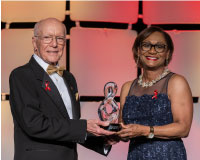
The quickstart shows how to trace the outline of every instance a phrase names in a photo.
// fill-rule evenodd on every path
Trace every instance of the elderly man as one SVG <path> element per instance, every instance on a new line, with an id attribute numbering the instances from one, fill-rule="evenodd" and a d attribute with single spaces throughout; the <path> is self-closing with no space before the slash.
<path id="1" fill-rule="evenodd" d="M 65 43 L 66 28 L 60 21 L 54 18 L 48 18 L 36 23 L 34 30 L 34 36 L 32 39 L 34 49 L 34 53 L 30 60 L 27 64 L 16 69 L 10 74 L 10 101 L 11 109 L 14 121 L 14 130 L 15 152 L 14 160 L 77 160 L 77 154 L 76 143 L 80 143 L 86 147 L 95 151 L 101 154 L 107 155 L 111 147 L 109 146 L 105 146 L 103 138 L 106 135 L 111 135 L 114 133 L 102 129 L 100 126 L 107 126 L 109 123 L 96 120 L 80 120 L 80 105 L 76 81 L 72 74 L 60 67 L 59 68 L 58 62 L 63 54 Z"/>

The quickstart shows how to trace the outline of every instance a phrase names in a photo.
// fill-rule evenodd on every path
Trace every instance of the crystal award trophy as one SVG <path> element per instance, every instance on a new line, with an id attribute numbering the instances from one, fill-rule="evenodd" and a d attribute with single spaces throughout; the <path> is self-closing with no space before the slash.
<path id="1" fill-rule="evenodd" d="M 101 103 L 98 109 L 98 113 L 100 120 L 105 121 L 109 121 L 110 123 L 110 125 L 106 127 L 102 127 L 105 129 L 111 131 L 119 131 L 121 128 L 120 124 L 116 123 L 118 122 L 119 114 L 119 107 L 114 99 L 115 96 L 117 92 L 118 87 L 117 86 L 115 82 L 109 82 L 105 84 L 104 89 L 104 94 L 105 98 Z"/>

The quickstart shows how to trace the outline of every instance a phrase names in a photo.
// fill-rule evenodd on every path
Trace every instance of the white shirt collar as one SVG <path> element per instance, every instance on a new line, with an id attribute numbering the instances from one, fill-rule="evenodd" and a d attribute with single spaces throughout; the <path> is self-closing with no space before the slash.
<path id="1" fill-rule="evenodd" d="M 41 58 L 37 55 L 35 54 L 33 54 L 33 58 L 37 61 L 37 63 L 44 69 L 45 73 L 48 67 L 50 65 L 47 63 Z M 58 65 L 59 64 L 55 65 L 58 66 Z"/>

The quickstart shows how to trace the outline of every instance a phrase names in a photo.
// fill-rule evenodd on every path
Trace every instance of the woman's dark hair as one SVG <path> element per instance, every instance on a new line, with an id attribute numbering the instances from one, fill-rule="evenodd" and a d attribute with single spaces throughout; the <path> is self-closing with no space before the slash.
<path id="1" fill-rule="evenodd" d="M 174 52 L 174 47 L 173 42 L 169 34 L 167 33 L 163 30 L 161 28 L 152 26 L 153 27 L 149 27 L 145 29 L 141 32 L 139 34 L 135 40 L 135 42 L 134 42 L 132 50 L 133 52 L 135 62 L 138 63 L 137 66 L 142 68 L 142 66 L 141 61 L 138 61 L 138 51 L 140 48 L 141 43 L 148 37 L 153 33 L 155 32 L 159 32 L 163 34 L 164 37 L 167 44 L 167 50 L 169 50 L 169 56 L 167 61 L 169 62 L 165 63 L 165 66 L 167 66 L 170 62 L 172 58 L 173 50 Z"/>

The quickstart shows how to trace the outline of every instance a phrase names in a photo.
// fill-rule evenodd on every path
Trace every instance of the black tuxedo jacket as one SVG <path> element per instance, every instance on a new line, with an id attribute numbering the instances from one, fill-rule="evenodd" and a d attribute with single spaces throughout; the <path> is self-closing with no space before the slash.
<path id="1" fill-rule="evenodd" d="M 25 65 L 13 70 L 10 76 L 10 103 L 14 124 L 14 133 L 15 151 L 14 160 L 78 160 L 77 154 L 76 143 L 79 143 L 101 154 L 104 154 L 104 145 L 101 137 L 87 136 L 87 140 L 85 140 L 86 136 L 86 131 L 87 125 L 86 120 L 80 120 L 80 104 L 79 99 L 76 99 L 77 87 L 76 81 L 74 77 L 71 73 L 64 71 L 63 78 L 68 89 L 72 104 L 73 119 L 70 119 L 62 99 L 57 88 L 49 76 L 37 62 L 36 62 L 33 56 L 30 61 Z"/>

